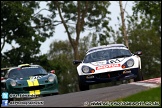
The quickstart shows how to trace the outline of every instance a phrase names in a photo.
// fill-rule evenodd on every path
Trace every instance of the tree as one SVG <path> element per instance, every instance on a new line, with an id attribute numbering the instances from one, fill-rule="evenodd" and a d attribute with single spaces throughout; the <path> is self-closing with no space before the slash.
<path id="1" fill-rule="evenodd" d="M 76 81 L 76 77 L 73 77 L 77 74 L 74 72 L 74 68 L 71 67 L 73 67 L 72 60 L 73 56 L 72 53 L 72 49 L 70 43 L 69 44 L 68 40 L 63 41 L 59 40 L 61 41 L 53 41 L 50 45 L 50 49 L 48 54 L 46 55 L 48 55 L 48 59 L 51 66 L 55 71 L 58 78 L 59 86 L 59 91 L 62 95 L 62 93 L 66 93 L 76 91 L 75 88 L 76 90 L 76 83 L 75 85 Z"/>
<path id="2" fill-rule="evenodd" d="M 56 75 L 58 76 L 59 85 L 59 89 L 61 94 L 66 93 L 72 92 L 79 91 L 78 84 L 78 77 L 76 70 L 76 66 L 75 68 L 72 62 L 73 60 L 73 51 L 71 45 L 68 40 L 62 41 L 61 40 L 59 41 L 54 40 L 50 45 L 50 49 L 48 54 L 47 55 L 50 65 L 50 67 L 56 71 Z M 83 59 L 85 55 L 87 50 L 91 47 L 92 40 L 91 35 L 89 37 L 89 35 L 80 39 L 79 49 L 78 47 L 78 49 L 80 53 L 79 56 Z M 92 42 L 95 44 L 95 41 Z"/>
<path id="3" fill-rule="evenodd" d="M 155 29 L 159 34 L 160 37 L 161 35 L 161 1 L 135 1 L 135 5 L 132 9 L 134 10 L 134 16 L 137 20 L 138 19 L 138 15 L 140 15 L 140 16 L 141 21 L 142 19 L 141 24 L 144 26 L 149 29 Z"/>
<path id="4" fill-rule="evenodd" d="M 57 14 L 56 13 L 55 9 L 56 10 L 58 11 L 58 14 L 61 20 L 60 22 L 62 23 L 64 27 L 68 37 L 70 43 L 73 49 L 74 53 L 74 59 L 80 59 L 78 49 L 81 32 L 83 32 L 88 29 L 85 27 L 88 27 L 93 30 L 94 28 L 95 32 L 102 33 L 102 29 L 107 26 L 110 19 L 107 15 L 111 13 L 107 10 L 110 3 L 107 1 L 50 1 L 52 2 L 48 2 L 49 10 L 54 13 L 51 14 Z M 56 17 L 52 15 L 51 15 L 51 19 L 53 19 Z M 75 32 L 75 36 L 74 34 Z"/>
<path id="5" fill-rule="evenodd" d="M 133 8 L 133 12 L 134 12 L 133 16 L 129 16 L 128 19 L 128 27 L 127 31 L 128 31 L 129 40 L 130 44 L 129 44 L 131 52 L 132 51 L 142 50 L 143 54 L 143 56 L 141 56 L 142 64 L 142 71 L 144 75 L 144 79 L 159 77 L 161 73 L 160 69 L 161 65 L 161 28 L 161 6 L 161 2 L 157 1 L 146 1 L 148 2 L 142 1 L 137 1 L 136 3 L 135 1 L 135 6 Z M 121 41 L 120 37 L 119 39 L 118 37 L 118 41 Z"/>
<path id="6" fill-rule="evenodd" d="M 13 46 L 14 48 L 9 51 L 4 53 L 2 57 L 7 57 L 7 60 L 11 59 L 10 60 L 12 61 L 8 61 L 9 64 L 9 62 L 15 65 L 16 65 L 19 63 L 21 63 L 21 59 L 24 58 L 23 62 L 28 62 L 35 57 L 34 56 L 34 55 L 39 54 L 40 50 L 39 47 L 40 49 L 41 42 L 44 42 L 46 38 L 52 36 L 52 34 L 54 31 L 54 26 L 51 25 L 49 26 L 51 23 L 49 19 L 44 17 L 40 13 L 34 14 L 34 10 L 37 9 L 39 9 L 39 2 L 35 1 L 1 1 L 1 52 L 4 46 L 6 42 L 7 43 L 11 45 L 12 45 L 14 41 L 18 46 L 18 47 Z M 46 25 L 48 25 L 48 28 L 52 28 L 50 29 L 51 30 L 47 29 Z M 13 61 L 16 61 L 16 64 L 13 63 Z M 45 31 L 49 30 L 48 31 L 48 32 Z M 1 62 L 2 64 L 4 63 L 2 62 Z"/>
<path id="7" fill-rule="evenodd" d="M 127 33 L 125 23 L 124 12 L 122 4 L 122 1 L 119 1 L 121 14 L 122 24 L 122 31 L 124 39 L 125 44 L 129 49 L 129 45 Z"/>

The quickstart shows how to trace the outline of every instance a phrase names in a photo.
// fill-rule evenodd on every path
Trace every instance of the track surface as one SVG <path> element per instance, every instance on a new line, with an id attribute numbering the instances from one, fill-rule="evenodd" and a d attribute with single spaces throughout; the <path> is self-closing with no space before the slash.
<path id="1" fill-rule="evenodd" d="M 114 86 L 101 88 L 88 90 L 87 91 L 73 92 L 75 93 L 62 94 L 58 95 L 50 96 L 43 97 L 32 100 L 33 101 L 40 101 L 44 102 L 44 105 L 27 105 L 27 107 L 83 107 L 90 103 L 94 101 L 103 101 L 103 102 L 115 100 L 115 99 L 128 96 L 150 88 L 160 86 L 161 84 L 161 78 L 156 78 L 152 79 L 138 82 L 134 82 L 126 84 L 122 84 Z M 23 107 L 26 105 L 11 105 L 17 107 Z"/>

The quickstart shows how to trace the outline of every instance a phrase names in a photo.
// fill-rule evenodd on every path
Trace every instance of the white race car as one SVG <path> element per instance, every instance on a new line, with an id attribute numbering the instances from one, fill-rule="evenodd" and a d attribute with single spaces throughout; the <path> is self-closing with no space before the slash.
<path id="1" fill-rule="evenodd" d="M 130 51 L 125 45 L 121 44 L 112 44 L 110 45 L 106 45 L 92 48 L 87 51 L 86 54 L 85 58 L 82 60 L 74 60 L 73 63 L 75 64 L 79 64 L 77 67 L 78 76 L 79 82 L 79 86 L 81 91 L 90 89 L 89 88 L 89 85 L 93 84 L 109 82 L 114 81 L 118 81 L 129 80 L 133 79 L 135 81 L 139 81 L 143 80 L 143 78 L 141 70 L 141 58 L 138 56 L 142 54 L 142 51 L 138 51 L 134 54 L 130 52 Z"/>

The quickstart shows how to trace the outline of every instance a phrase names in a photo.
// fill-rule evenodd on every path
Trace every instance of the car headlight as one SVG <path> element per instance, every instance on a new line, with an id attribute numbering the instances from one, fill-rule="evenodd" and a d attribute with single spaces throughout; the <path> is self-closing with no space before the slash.
<path id="1" fill-rule="evenodd" d="M 84 66 L 83 65 L 82 70 L 84 73 L 88 73 L 89 71 L 89 67 L 88 66 Z"/>
<path id="2" fill-rule="evenodd" d="M 54 80 L 54 76 L 49 76 L 48 79 L 49 82 L 53 82 Z"/>
<path id="3" fill-rule="evenodd" d="M 127 61 L 127 66 L 130 67 L 134 65 L 134 63 L 133 59 L 131 59 Z"/>
<path id="4" fill-rule="evenodd" d="M 15 80 L 11 80 L 10 82 L 11 86 L 16 86 L 16 81 Z"/>

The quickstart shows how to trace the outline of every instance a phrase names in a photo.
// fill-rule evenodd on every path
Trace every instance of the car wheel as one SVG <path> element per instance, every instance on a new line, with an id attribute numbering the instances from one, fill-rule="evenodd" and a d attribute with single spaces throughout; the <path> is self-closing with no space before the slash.
<path id="1" fill-rule="evenodd" d="M 81 80 L 80 82 L 80 78 L 78 78 L 79 80 L 79 87 L 80 91 L 90 90 L 89 89 L 89 85 L 88 84 L 84 84 Z"/>
<path id="2" fill-rule="evenodd" d="M 134 82 L 134 79 L 129 79 L 129 83 Z"/>
<path id="3" fill-rule="evenodd" d="M 58 92 L 54 93 L 50 94 L 52 95 L 58 95 L 60 93 Z"/>
<path id="4" fill-rule="evenodd" d="M 82 91 L 89 90 L 89 85 L 85 84 L 79 84 L 79 88 L 81 92 Z"/>
<path id="5" fill-rule="evenodd" d="M 133 80 L 136 81 L 142 81 L 143 79 L 142 71 L 139 69 L 137 73 L 137 77 Z"/>

